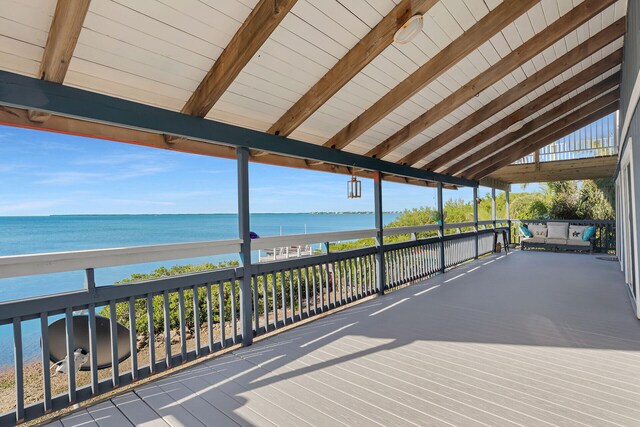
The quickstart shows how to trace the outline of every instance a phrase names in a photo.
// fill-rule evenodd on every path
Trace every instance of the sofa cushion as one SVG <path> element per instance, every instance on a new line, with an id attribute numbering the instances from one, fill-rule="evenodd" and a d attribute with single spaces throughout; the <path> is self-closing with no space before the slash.
<path id="1" fill-rule="evenodd" d="M 548 229 L 547 236 L 548 238 L 561 239 L 567 239 L 568 235 L 569 223 L 555 222 L 550 222 L 546 224 Z"/>
<path id="2" fill-rule="evenodd" d="M 531 243 L 545 243 L 545 238 L 541 237 L 526 237 L 521 239 L 522 242 Z"/>
<path id="3" fill-rule="evenodd" d="M 563 238 L 549 238 L 549 237 L 545 239 L 545 243 L 547 244 L 562 245 L 566 245 L 568 240 Z"/>
<path id="4" fill-rule="evenodd" d="M 543 238 L 547 237 L 547 227 L 544 225 L 537 225 L 533 224 L 528 226 L 528 228 L 531 232 L 533 235 L 533 237 L 539 238 Z"/>
<path id="5" fill-rule="evenodd" d="M 569 238 L 572 242 L 571 241 L 572 245 L 574 240 L 582 241 L 582 237 L 584 233 L 584 232 L 588 227 L 589 226 L 570 225 L 569 228 Z"/>

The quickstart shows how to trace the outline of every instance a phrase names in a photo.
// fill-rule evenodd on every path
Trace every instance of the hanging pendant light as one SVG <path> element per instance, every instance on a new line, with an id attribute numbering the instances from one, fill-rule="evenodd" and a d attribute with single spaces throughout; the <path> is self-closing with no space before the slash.
<path id="1" fill-rule="evenodd" d="M 354 174 L 351 178 L 347 183 L 347 196 L 349 199 L 358 198 L 362 198 L 362 191 L 361 182 Z"/>

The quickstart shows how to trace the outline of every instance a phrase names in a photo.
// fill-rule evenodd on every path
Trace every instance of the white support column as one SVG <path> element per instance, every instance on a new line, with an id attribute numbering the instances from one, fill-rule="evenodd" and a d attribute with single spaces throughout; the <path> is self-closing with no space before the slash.
<path id="1" fill-rule="evenodd" d="M 376 290 L 380 295 L 384 295 L 385 283 L 384 252 L 383 235 L 383 217 L 382 194 L 382 174 L 377 170 L 374 174 L 374 198 L 375 220 L 375 226 L 377 231 L 376 238 Z"/>
<path id="2" fill-rule="evenodd" d="M 510 244 L 512 239 L 511 232 L 511 228 L 510 207 L 510 193 L 507 189 L 507 191 L 505 191 L 505 206 L 506 212 L 505 212 L 507 223 L 507 229 L 508 227 L 507 234 L 508 242 L 504 242 L 506 246 Z"/>
<path id="3" fill-rule="evenodd" d="M 496 193 L 495 188 L 491 188 L 491 197 L 492 205 L 491 207 L 492 211 L 492 215 L 493 227 L 495 230 L 496 224 Z"/>
<path id="4" fill-rule="evenodd" d="M 240 281 L 240 311 L 242 342 L 243 346 L 251 345 L 253 340 L 252 319 L 252 306 L 251 275 L 252 268 L 251 253 L 250 224 L 249 193 L 249 168 L 248 164 L 249 156 L 249 149 L 240 146 L 237 150 L 238 219 L 239 233 L 239 237 L 242 241 L 240 253 L 240 261 L 243 268 L 243 276 Z"/>
<path id="5" fill-rule="evenodd" d="M 474 223 L 475 241 L 475 246 L 474 259 L 478 259 L 479 247 L 478 229 L 479 231 L 478 222 L 478 188 L 474 186 L 473 191 L 473 219 Z"/>
<path id="6" fill-rule="evenodd" d="M 445 263 L 444 236 L 444 221 L 443 194 L 443 187 L 442 182 L 438 182 L 437 189 L 437 195 L 438 211 L 440 220 L 439 235 L 440 239 L 439 248 L 439 255 L 441 268 L 440 271 L 444 273 L 445 269 Z"/>

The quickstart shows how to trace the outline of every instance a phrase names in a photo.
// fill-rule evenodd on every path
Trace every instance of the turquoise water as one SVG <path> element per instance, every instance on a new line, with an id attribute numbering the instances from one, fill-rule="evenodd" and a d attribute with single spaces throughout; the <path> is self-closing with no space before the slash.
<path id="1" fill-rule="evenodd" d="M 0 256 L 11 255 L 172 243 L 229 239 L 238 238 L 237 214 L 204 214 L 200 215 L 97 215 L 30 217 L 0 217 Z M 262 236 L 311 233 L 363 229 L 374 227 L 374 214 L 252 214 L 251 219 L 251 230 Z M 0 301 L 5 301 L 74 290 L 83 289 L 84 274 L 81 270 L 54 274 L 5 279 L 0 279 Z M 158 267 L 210 261 L 216 262 L 237 259 L 235 254 L 96 269 L 96 281 L 99 286 L 116 282 L 132 274 L 149 272 Z M 26 358 L 37 355 L 38 340 L 37 324 L 28 321 L 23 327 Z M 0 327 L 0 345 L 7 349 L 12 348 L 11 333 L 7 327 Z M 10 362 L 12 356 L 11 351 L 0 351 L 0 366 Z M 385 224 L 394 219 L 398 214 L 385 214 Z"/>

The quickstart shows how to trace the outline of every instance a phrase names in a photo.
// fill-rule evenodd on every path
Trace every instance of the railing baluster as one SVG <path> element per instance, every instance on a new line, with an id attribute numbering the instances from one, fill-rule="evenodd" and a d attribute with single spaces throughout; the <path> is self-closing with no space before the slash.
<path id="1" fill-rule="evenodd" d="M 307 268 L 305 267 L 301 267 L 296 269 L 297 288 L 298 314 L 298 320 L 301 320 L 303 318 L 302 297 L 301 273 L 300 269 Z"/>
<path id="2" fill-rule="evenodd" d="M 219 338 L 221 347 L 226 347 L 226 324 L 225 301 L 225 288 L 224 281 L 220 281 L 218 284 L 219 295 L 218 296 L 219 322 L 220 334 Z"/>
<path id="3" fill-rule="evenodd" d="M 172 364 L 171 334 L 170 304 L 169 306 L 168 290 L 163 291 L 163 316 L 164 324 L 165 346 L 165 361 L 167 368 L 171 368 Z"/>
<path id="4" fill-rule="evenodd" d="M 311 271 L 312 273 L 309 272 L 309 267 L 305 267 L 304 269 L 305 289 L 305 309 L 307 319 L 310 315 L 310 311 L 309 302 L 310 301 L 309 294 L 309 279 L 311 274 L 313 274 L 314 268 L 315 267 L 311 266 Z"/>
<path id="5" fill-rule="evenodd" d="M 324 264 L 324 275 L 323 279 L 325 283 L 325 288 L 326 292 L 325 303 L 327 310 L 331 309 L 333 307 L 331 303 L 331 287 L 329 271 L 329 264 Z"/>
<path id="6" fill-rule="evenodd" d="M 268 303 L 269 299 L 268 294 L 268 288 L 267 277 L 265 273 L 263 273 L 261 277 L 262 277 L 263 302 L 263 314 L 264 328 L 265 334 L 269 329 L 269 314 Z"/>
<path id="7" fill-rule="evenodd" d="M 290 323 L 294 323 L 295 321 L 295 317 L 294 294 L 293 273 L 292 269 L 289 269 L 289 315 Z"/>
<path id="8" fill-rule="evenodd" d="M 234 278 L 230 282 L 230 288 L 231 308 L 230 315 L 231 317 L 232 341 L 235 345 L 238 341 L 237 332 L 237 314 L 236 293 L 237 295 L 236 288 L 236 282 Z"/>
<path id="9" fill-rule="evenodd" d="M 312 277 L 313 297 L 313 313 L 314 315 L 318 314 L 317 305 L 317 295 L 316 286 L 317 288 L 316 279 L 316 267 L 315 265 L 312 267 L 313 271 Z M 322 274 L 322 272 L 320 268 L 318 268 L 320 274 Z"/>
<path id="10" fill-rule="evenodd" d="M 207 320 L 207 334 L 208 342 L 207 342 L 209 353 L 212 353 L 214 350 L 213 325 L 213 317 L 212 288 L 212 284 L 207 282 L 206 287 L 206 298 Z"/>
<path id="11" fill-rule="evenodd" d="M 280 279 L 282 293 L 281 294 L 282 319 L 283 326 L 288 324 L 287 319 L 286 291 L 285 274 L 284 270 L 280 270 Z"/>
<path id="12" fill-rule="evenodd" d="M 259 312 L 259 299 L 258 276 L 254 274 L 251 278 L 252 299 L 253 323 L 254 334 L 257 336 L 259 332 L 260 325 Z"/>
<path id="13" fill-rule="evenodd" d="M 133 296 L 128 299 L 128 309 L 130 328 L 129 335 L 130 335 L 131 369 L 131 377 L 132 381 L 137 380 L 138 376 L 138 367 L 137 344 L 137 326 L 135 310 L 135 299 Z"/>
<path id="14" fill-rule="evenodd" d="M 16 395 L 16 423 L 19 423 L 23 421 L 25 417 L 24 400 L 24 376 L 23 353 L 21 319 L 18 317 L 13 318 L 13 330 L 14 352 Z"/>
<path id="15" fill-rule="evenodd" d="M 148 293 L 146 297 L 147 318 L 148 326 L 148 341 L 149 363 L 150 372 L 153 373 L 156 371 L 155 348 L 155 333 L 153 305 L 153 297 L 152 293 Z"/>
<path id="16" fill-rule="evenodd" d="M 343 305 L 345 300 L 344 298 L 343 291 L 342 281 L 341 266 L 341 262 L 339 259 L 334 265 L 334 286 L 338 285 L 337 286 L 338 288 L 338 292 L 340 303 L 340 305 Z"/>
<path id="17" fill-rule="evenodd" d="M 41 345 L 41 352 L 43 376 L 43 401 L 45 414 L 52 410 L 51 393 L 51 385 L 50 360 L 49 347 L 48 324 L 48 316 L 46 312 L 40 313 Z"/>
<path id="18" fill-rule="evenodd" d="M 278 302 L 277 291 L 277 285 L 276 281 L 277 279 L 276 272 L 272 272 L 271 274 L 272 282 L 271 280 L 272 294 L 272 307 L 274 323 L 274 328 L 278 328 L 278 311 L 277 306 Z"/>
<path id="19" fill-rule="evenodd" d="M 192 297 L 193 303 L 194 329 L 194 337 L 196 357 L 200 356 L 201 346 L 200 331 L 201 333 L 200 320 L 199 293 L 199 286 L 194 284 L 193 289 L 193 293 Z"/>
<path id="20" fill-rule="evenodd" d="M 115 300 L 111 300 L 109 303 L 110 311 L 110 327 L 111 349 L 112 371 L 112 384 L 115 389 L 119 384 L 119 377 L 118 344 L 117 326 L 116 309 Z"/>
<path id="21" fill-rule="evenodd" d="M 179 288 L 178 291 L 179 318 L 180 349 L 181 353 L 181 362 L 184 363 L 186 362 L 187 355 L 186 332 L 186 321 L 184 299 L 184 288 Z"/>
<path id="22" fill-rule="evenodd" d="M 66 308 L 65 312 L 67 359 L 68 375 L 68 397 L 69 403 L 75 403 L 76 399 L 75 363 L 74 356 L 74 350 L 73 313 L 71 308 Z M 111 310 L 111 314 L 115 319 L 115 310 Z"/>

